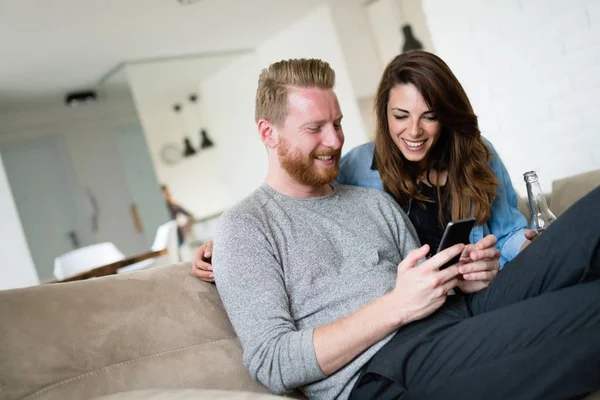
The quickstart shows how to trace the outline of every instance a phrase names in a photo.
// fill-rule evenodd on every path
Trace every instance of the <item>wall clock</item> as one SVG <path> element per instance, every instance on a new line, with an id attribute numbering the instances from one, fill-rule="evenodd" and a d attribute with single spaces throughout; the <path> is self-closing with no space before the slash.
<path id="1" fill-rule="evenodd" d="M 170 165 L 174 165 L 180 161 L 182 157 L 182 150 L 178 144 L 174 143 L 168 143 L 163 145 L 160 151 L 161 158 L 163 162 Z"/>

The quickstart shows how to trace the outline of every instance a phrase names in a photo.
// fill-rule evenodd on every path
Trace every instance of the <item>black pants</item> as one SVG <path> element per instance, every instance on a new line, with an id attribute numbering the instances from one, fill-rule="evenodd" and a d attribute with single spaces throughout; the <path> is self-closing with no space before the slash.
<path id="1" fill-rule="evenodd" d="M 445 305 L 431 316 L 403 327 L 365 366 L 351 394 L 350 399 L 561 399 L 576 398 L 600 389 L 600 186 L 571 207 L 529 246 L 501 271 L 487 289 L 475 294 L 450 296 Z"/>

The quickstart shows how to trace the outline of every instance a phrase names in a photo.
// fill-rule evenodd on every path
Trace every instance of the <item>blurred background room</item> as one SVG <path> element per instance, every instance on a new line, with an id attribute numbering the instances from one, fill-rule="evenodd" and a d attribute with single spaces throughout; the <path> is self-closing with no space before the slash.
<path id="1" fill-rule="evenodd" d="M 400 52 L 420 47 L 443 57 L 463 84 L 477 114 L 483 135 L 492 142 L 503 160 L 517 192 L 524 197 L 523 171 L 537 170 L 543 190 L 550 191 L 555 180 L 600 168 L 600 0 L 63 0 L 0 0 L 0 290 L 63 279 L 91 268 L 118 263 L 121 272 L 191 259 L 194 249 L 211 238 L 218 215 L 251 192 L 265 177 L 267 159 L 254 124 L 254 98 L 259 71 L 273 62 L 285 58 L 322 58 L 330 63 L 337 73 L 336 91 L 344 114 L 345 151 L 372 139 L 373 132 L 372 99 L 386 63 Z M 75 260 L 91 259 L 74 270 L 69 268 Z M 164 195 L 163 184 L 169 189 L 169 199 Z M 178 229 L 184 236 L 179 244 Z"/>

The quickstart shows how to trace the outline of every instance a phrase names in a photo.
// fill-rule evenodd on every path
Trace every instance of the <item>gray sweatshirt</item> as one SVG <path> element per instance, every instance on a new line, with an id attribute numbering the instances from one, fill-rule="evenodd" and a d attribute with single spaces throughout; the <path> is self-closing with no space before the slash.
<path id="1" fill-rule="evenodd" d="M 415 232 L 406 215 L 389 195 L 379 190 L 334 184 L 334 193 L 322 198 L 296 199 L 288 197 L 263 184 L 248 197 L 223 214 L 219 222 L 214 242 L 213 267 L 218 290 L 230 319 L 243 347 L 244 362 L 253 377 L 277 394 L 298 388 L 311 398 L 326 399 L 347 398 L 362 366 L 390 339 L 391 335 L 375 344 L 333 375 L 325 376 L 318 365 L 313 344 L 313 329 L 334 322 L 393 289 L 399 263 L 408 252 L 418 246 Z"/>

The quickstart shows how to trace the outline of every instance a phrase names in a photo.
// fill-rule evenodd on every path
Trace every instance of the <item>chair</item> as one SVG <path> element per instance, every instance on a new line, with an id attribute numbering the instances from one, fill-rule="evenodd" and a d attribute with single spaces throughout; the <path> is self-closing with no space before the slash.
<path id="1" fill-rule="evenodd" d="M 151 250 L 151 251 L 155 252 L 167 249 L 167 254 L 155 258 L 146 260 L 118 269 L 116 273 L 124 273 L 176 263 L 180 261 L 179 256 L 179 250 L 177 234 L 177 225 L 175 220 L 172 220 L 158 227 L 155 237 Z"/>
<path id="2" fill-rule="evenodd" d="M 114 244 L 108 242 L 84 247 L 65 254 L 55 259 L 55 265 L 54 274 L 58 282 L 63 282 L 86 279 L 119 273 L 131 272 L 143 269 L 171 264 L 179 262 L 179 258 L 176 221 L 173 220 L 161 225 L 157 230 L 152 249 L 148 252 L 125 258 L 124 254 L 119 251 Z"/>
<path id="3" fill-rule="evenodd" d="M 125 259 L 125 255 L 111 242 L 104 242 L 80 248 L 67 253 L 55 258 L 53 274 L 57 280 L 62 280 L 78 274 L 98 267 L 116 262 Z"/>

